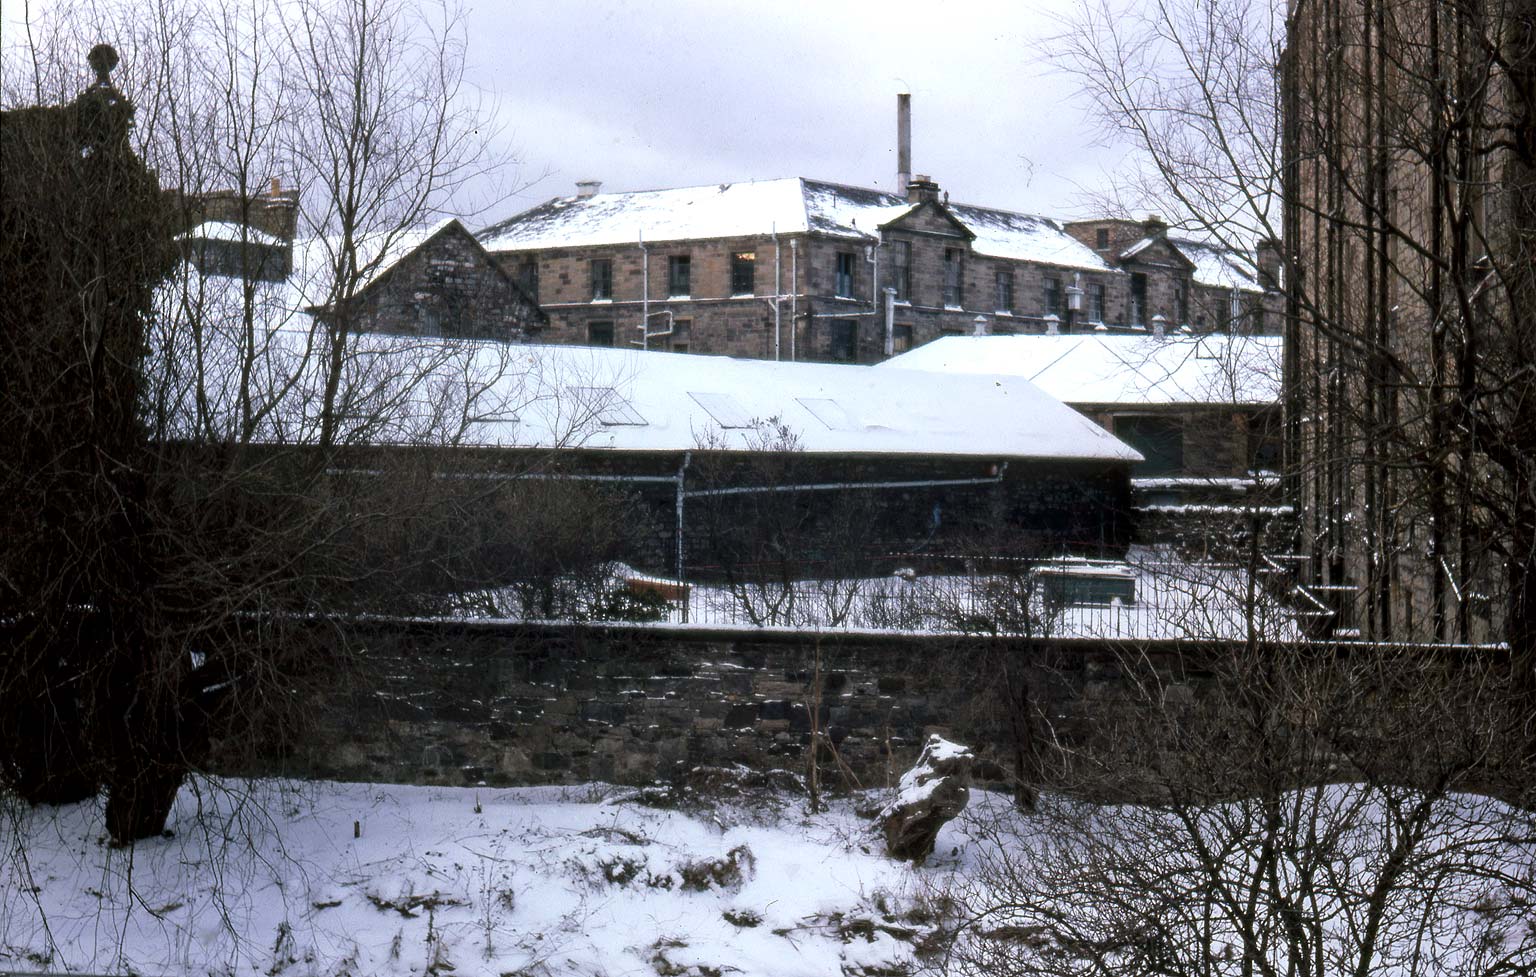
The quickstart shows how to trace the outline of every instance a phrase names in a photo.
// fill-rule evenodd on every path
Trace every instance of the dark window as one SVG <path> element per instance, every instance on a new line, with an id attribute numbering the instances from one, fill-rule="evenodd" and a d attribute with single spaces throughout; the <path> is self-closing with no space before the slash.
<path id="1" fill-rule="evenodd" d="M 1183 447 L 1182 424 L 1176 419 L 1145 415 L 1117 416 L 1114 420 L 1114 434 L 1143 455 L 1145 460 L 1134 468 L 1134 474 L 1139 477 L 1181 474 L 1183 467 Z"/>
<path id="2" fill-rule="evenodd" d="M 668 296 L 688 297 L 691 293 L 691 260 L 689 255 L 673 255 L 668 257 Z"/>
<path id="3" fill-rule="evenodd" d="M 733 252 L 731 267 L 731 295 L 750 295 L 755 293 L 755 252 Z"/>
<path id="4" fill-rule="evenodd" d="M 533 258 L 525 258 L 518 266 L 517 273 L 515 277 L 517 282 L 532 299 L 537 303 L 539 287 L 539 271 L 537 259 Z"/>
<path id="5" fill-rule="evenodd" d="M 854 362 L 857 357 L 857 322 L 853 320 L 837 319 L 830 321 L 830 331 L 828 352 L 831 360 L 843 362 Z"/>
<path id="6" fill-rule="evenodd" d="M 1063 295 L 1061 279 L 1052 277 L 1043 278 L 1043 305 L 1045 314 L 1051 314 L 1061 317 L 1063 310 Z"/>
<path id="7" fill-rule="evenodd" d="M 1106 287 L 1102 284 L 1093 283 L 1088 286 L 1088 309 L 1090 322 L 1105 322 L 1105 312 Z"/>
<path id="8" fill-rule="evenodd" d="M 1147 320 L 1147 276 L 1143 273 L 1132 273 L 1131 278 L 1131 320 L 1133 324 L 1145 325 Z"/>
<path id="9" fill-rule="evenodd" d="M 1175 296 L 1175 319 L 1177 324 L 1187 324 L 1189 320 L 1189 281 L 1181 281 L 1176 285 Z"/>
<path id="10" fill-rule="evenodd" d="M 667 338 L 667 349 L 673 352 L 686 353 L 690 351 L 691 345 L 691 319 L 675 319 L 672 326 L 672 335 Z"/>
<path id="11" fill-rule="evenodd" d="M 945 306 L 960 307 L 963 303 L 963 252 L 959 249 L 949 248 L 944 251 L 944 262 L 943 266 L 944 282 L 943 302 Z"/>
<path id="12" fill-rule="evenodd" d="M 1257 335 L 1263 335 L 1265 328 L 1265 310 L 1262 303 L 1256 301 L 1252 307 L 1251 314 L 1252 332 Z"/>
<path id="13" fill-rule="evenodd" d="M 898 241 L 892 243 L 892 285 L 895 289 L 897 301 L 911 301 L 911 296 L 910 292 L 911 248 L 910 242 Z"/>
<path id="14" fill-rule="evenodd" d="M 1001 312 L 1011 312 L 1013 308 L 1013 272 L 1009 270 L 998 270 L 996 274 L 995 310 Z"/>
<path id="15" fill-rule="evenodd" d="M 612 291 L 612 261 L 608 259 L 595 259 L 590 262 L 591 296 L 592 300 L 611 300 L 613 296 Z"/>
<path id="16" fill-rule="evenodd" d="M 1096 247 L 1099 250 L 1106 250 L 1109 246 L 1109 229 L 1100 227 L 1095 231 Z"/>
<path id="17" fill-rule="evenodd" d="M 614 324 L 610 321 L 594 321 L 587 324 L 587 341 L 589 345 L 610 347 L 614 346 Z"/>
<path id="18" fill-rule="evenodd" d="M 835 257 L 834 293 L 837 297 L 852 298 L 854 294 L 854 279 L 855 257 L 852 253 L 838 252 Z"/>
<path id="19" fill-rule="evenodd" d="M 893 352 L 897 354 L 910 350 L 912 346 L 912 340 L 913 330 L 911 324 L 894 324 L 893 329 Z"/>

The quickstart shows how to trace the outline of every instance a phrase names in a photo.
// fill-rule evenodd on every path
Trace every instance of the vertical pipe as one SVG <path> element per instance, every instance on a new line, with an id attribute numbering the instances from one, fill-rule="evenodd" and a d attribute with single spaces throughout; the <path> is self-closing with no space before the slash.
<path id="1" fill-rule="evenodd" d="M 776 221 L 771 226 L 771 234 L 775 250 L 775 266 L 774 270 L 775 290 L 773 303 L 774 317 L 774 360 L 778 361 L 781 357 L 780 353 L 781 345 L 781 305 L 783 292 L 781 274 L 781 247 L 776 230 Z"/>
<path id="2" fill-rule="evenodd" d="M 685 527 L 684 516 L 685 494 L 685 476 L 691 461 L 691 452 L 685 451 L 676 477 L 675 512 L 676 525 L 675 536 L 676 545 L 675 562 L 675 576 L 683 593 L 682 606 L 682 623 L 688 623 L 691 592 L 683 585 L 685 569 Z"/>
<path id="3" fill-rule="evenodd" d="M 797 360 L 796 342 L 798 323 L 798 311 L 797 307 L 798 291 L 798 259 L 799 241 L 796 237 L 790 240 L 791 250 L 791 286 L 790 290 L 791 306 L 790 355 L 791 362 Z"/>
<path id="4" fill-rule="evenodd" d="M 642 263 L 642 349 L 648 349 L 649 297 L 648 272 L 648 251 L 644 242 L 642 229 L 639 233 L 638 239 Z"/>

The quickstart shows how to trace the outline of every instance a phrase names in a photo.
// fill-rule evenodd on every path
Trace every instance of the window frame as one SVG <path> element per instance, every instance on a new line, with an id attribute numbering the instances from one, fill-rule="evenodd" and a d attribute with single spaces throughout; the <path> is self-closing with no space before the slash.
<path id="1" fill-rule="evenodd" d="M 732 251 L 730 274 L 730 295 L 735 296 L 748 296 L 755 295 L 755 283 L 756 260 L 755 251 Z"/>
<path id="2" fill-rule="evenodd" d="M 911 241 L 894 241 L 889 243 L 892 248 L 891 283 L 895 290 L 895 299 L 899 302 L 911 302 Z"/>
<path id="3" fill-rule="evenodd" d="M 586 323 L 586 334 L 587 340 L 586 345 L 608 348 L 615 348 L 617 335 L 614 322 L 610 320 L 591 320 Z M 597 342 L 596 338 L 604 327 L 606 328 L 607 342 Z"/>
<path id="4" fill-rule="evenodd" d="M 851 252 L 839 251 L 835 253 L 833 284 L 833 291 L 834 297 L 847 299 L 855 298 L 856 276 L 855 255 Z"/>
<path id="5" fill-rule="evenodd" d="M 958 248 L 945 248 L 943 259 L 943 283 L 942 305 L 948 309 L 963 309 L 964 289 L 963 250 Z"/>
<path id="6" fill-rule="evenodd" d="M 668 254 L 667 282 L 669 298 L 691 298 L 691 254 Z"/>
<path id="7" fill-rule="evenodd" d="M 1013 314 L 1014 309 L 1014 272 L 1010 267 L 996 270 L 995 281 L 995 313 Z"/>
<path id="8" fill-rule="evenodd" d="M 611 258 L 594 258 L 589 261 L 590 300 L 594 302 L 613 301 L 613 262 Z"/>

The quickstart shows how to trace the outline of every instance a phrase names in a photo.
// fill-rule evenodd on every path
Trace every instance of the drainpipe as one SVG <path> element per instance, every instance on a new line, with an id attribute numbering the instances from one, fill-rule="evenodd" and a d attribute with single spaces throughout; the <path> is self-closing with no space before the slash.
<path id="1" fill-rule="evenodd" d="M 781 340 L 780 325 L 782 290 L 781 267 L 781 247 L 776 230 L 776 221 L 771 226 L 771 236 L 774 243 L 775 253 L 775 263 L 774 276 L 775 280 L 774 313 L 774 360 L 778 362 L 780 358 L 780 346 Z"/>
<path id="2" fill-rule="evenodd" d="M 684 579 L 685 549 L 684 535 L 685 531 L 684 508 L 686 495 L 685 488 L 685 475 L 691 461 L 691 452 L 684 452 L 676 477 L 675 504 L 676 530 L 675 576 L 681 586 Z M 685 588 L 682 603 L 682 623 L 689 623 L 689 602 L 688 592 Z"/>
<path id="3" fill-rule="evenodd" d="M 797 358 L 796 345 L 796 339 L 798 320 L 797 302 L 798 296 L 798 260 L 799 238 L 792 238 L 790 242 L 791 250 L 791 313 L 790 358 L 794 362 Z"/>
<path id="4" fill-rule="evenodd" d="M 642 350 L 648 349 L 649 297 L 648 274 L 648 250 L 643 239 L 643 230 L 638 232 L 638 242 L 642 258 L 642 321 L 641 325 L 642 335 Z"/>
<path id="5" fill-rule="evenodd" d="M 894 312 L 896 289 L 888 285 L 884 290 L 884 315 L 885 329 L 884 348 L 885 356 L 888 358 L 894 355 Z"/>

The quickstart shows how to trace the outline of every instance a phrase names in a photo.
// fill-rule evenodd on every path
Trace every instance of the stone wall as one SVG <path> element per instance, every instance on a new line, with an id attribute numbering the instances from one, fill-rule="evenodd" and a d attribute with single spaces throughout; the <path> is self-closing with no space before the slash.
<path id="1" fill-rule="evenodd" d="M 1192 697 L 1212 673 L 1194 662 L 1211 649 L 1142 645 L 1132 651 L 1112 643 L 1027 641 L 956 637 L 803 635 L 755 631 L 416 624 L 374 627 L 348 636 L 361 670 L 353 696 L 335 692 L 314 705 L 315 727 L 281 765 L 285 772 L 325 778 L 454 785 L 572 784 L 596 781 L 638 785 L 666 779 L 697 765 L 741 764 L 754 769 L 808 770 L 813 719 L 836 750 L 819 756 L 826 784 L 890 786 L 914 760 L 927 734 L 936 732 L 972 746 L 981 758 L 980 779 L 1001 782 L 1013 768 L 1013 742 L 1007 721 L 1009 696 L 1028 684 L 1060 743 L 1068 745 L 1092 734 L 1126 680 L 1127 660 L 1151 667 L 1174 696 Z"/>

